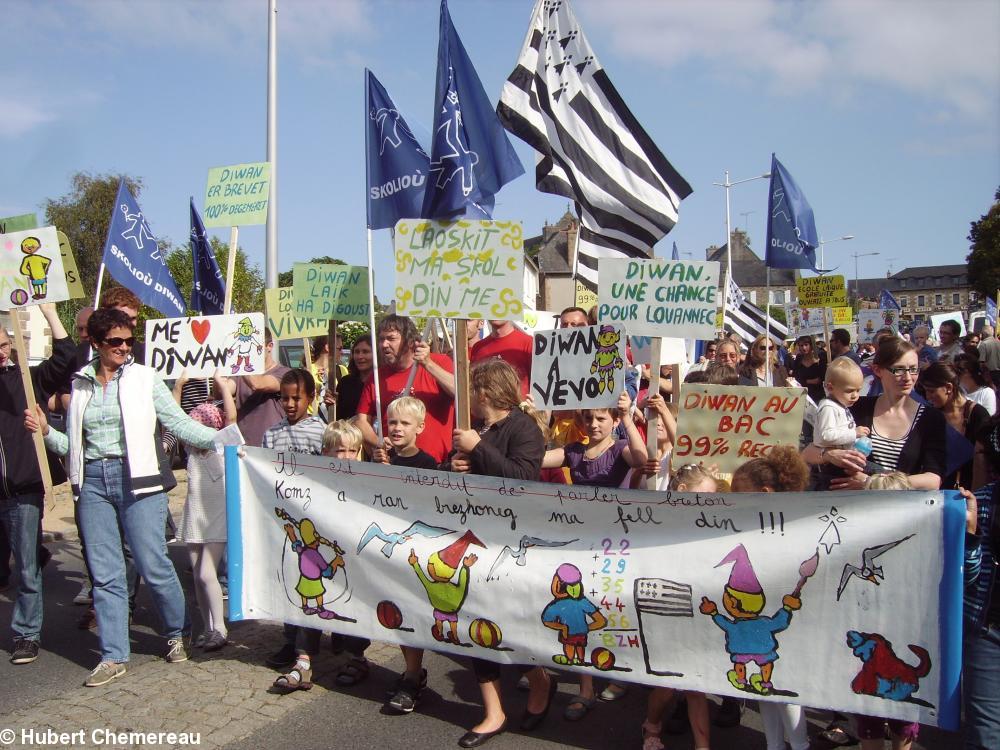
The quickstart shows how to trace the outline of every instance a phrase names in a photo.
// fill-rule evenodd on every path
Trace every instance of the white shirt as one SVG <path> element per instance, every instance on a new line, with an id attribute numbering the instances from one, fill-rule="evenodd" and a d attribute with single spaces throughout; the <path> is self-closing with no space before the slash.
<path id="1" fill-rule="evenodd" d="M 993 389 L 984 386 L 970 393 L 965 394 L 967 398 L 975 403 L 982 405 L 989 413 L 991 417 L 996 415 L 997 411 L 997 401 L 996 394 Z"/>
<path id="2" fill-rule="evenodd" d="M 857 436 L 856 431 L 856 424 L 852 414 L 845 406 L 830 398 L 825 398 L 819 402 L 814 424 L 814 444 L 822 448 L 840 448 L 853 447 Z"/>

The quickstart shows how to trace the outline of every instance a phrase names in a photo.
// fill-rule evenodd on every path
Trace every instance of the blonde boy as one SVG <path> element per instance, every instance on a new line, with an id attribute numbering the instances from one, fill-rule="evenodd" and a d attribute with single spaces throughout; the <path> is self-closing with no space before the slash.
<path id="1" fill-rule="evenodd" d="M 338 420 L 327 425 L 324 432 L 322 442 L 322 455 L 350 460 L 358 460 L 363 442 L 363 437 L 360 429 L 347 420 Z"/>
<path id="2" fill-rule="evenodd" d="M 392 454 L 390 458 L 383 449 L 376 449 L 374 456 L 375 460 L 409 468 L 436 469 L 439 465 L 432 456 L 416 446 L 417 437 L 423 432 L 425 426 L 426 408 L 423 402 L 413 397 L 400 397 L 391 402 L 387 409 L 387 431 L 386 438 L 391 448 Z"/>
<path id="3" fill-rule="evenodd" d="M 828 397 L 819 402 L 814 425 L 814 443 L 821 448 L 853 448 L 856 438 L 869 435 L 869 428 L 856 426 L 850 407 L 854 405 L 859 399 L 863 382 L 863 375 L 859 366 L 848 357 L 842 356 L 834 360 L 827 368 L 824 386 Z"/>

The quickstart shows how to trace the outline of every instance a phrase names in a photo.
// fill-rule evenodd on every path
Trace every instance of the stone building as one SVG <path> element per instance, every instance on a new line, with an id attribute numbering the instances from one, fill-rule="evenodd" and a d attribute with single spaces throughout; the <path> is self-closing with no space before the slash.
<path id="1" fill-rule="evenodd" d="M 969 283 L 966 264 L 908 267 L 885 278 L 859 280 L 857 284 L 858 295 L 863 303 L 877 303 L 881 289 L 888 289 L 901 304 L 901 319 L 910 321 L 927 320 L 931 315 L 959 310 L 967 312 L 981 308 L 984 304 Z M 849 287 L 853 298 L 855 288 L 855 281 L 849 281 Z"/>

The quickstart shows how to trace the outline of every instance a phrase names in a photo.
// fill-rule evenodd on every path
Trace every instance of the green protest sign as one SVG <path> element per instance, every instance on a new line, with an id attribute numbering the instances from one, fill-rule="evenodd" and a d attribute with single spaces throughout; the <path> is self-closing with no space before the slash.
<path id="1" fill-rule="evenodd" d="M 29 213 L 0 219 L 0 234 L 6 234 L 35 228 L 38 226 L 37 221 L 37 216 L 33 213 Z"/>
<path id="2" fill-rule="evenodd" d="M 367 267 L 333 264 L 293 263 L 293 294 L 295 314 L 302 317 L 324 320 L 353 321 L 369 321 L 369 277 Z"/>
<path id="3" fill-rule="evenodd" d="M 203 214 L 205 227 L 222 227 L 266 224 L 270 182 L 270 163 L 262 162 L 213 168 L 209 170 Z"/>
<path id="4" fill-rule="evenodd" d="M 293 287 L 281 287 L 265 289 L 265 302 L 267 317 L 267 326 L 271 330 L 274 340 L 280 340 L 312 337 L 327 334 L 327 324 L 326 320 L 303 318 L 295 315 L 293 291 Z"/>

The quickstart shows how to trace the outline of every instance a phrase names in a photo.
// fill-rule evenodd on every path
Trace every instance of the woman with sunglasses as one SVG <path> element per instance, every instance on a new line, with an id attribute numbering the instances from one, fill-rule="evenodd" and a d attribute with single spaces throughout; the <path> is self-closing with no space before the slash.
<path id="1" fill-rule="evenodd" d="M 907 475 L 914 489 L 938 490 L 946 470 L 945 435 L 946 425 L 944 417 L 940 411 L 911 397 L 919 372 L 917 352 L 913 345 L 900 338 L 892 337 L 881 341 L 872 362 L 872 369 L 883 390 L 882 395 L 861 397 L 850 410 L 858 427 L 869 427 L 872 447 L 870 459 L 889 472 L 898 471 Z M 810 464 L 831 463 L 846 470 L 848 476 L 831 479 L 831 489 L 863 489 L 868 478 L 864 473 L 866 457 L 855 449 L 820 448 L 810 444 L 803 453 L 803 458 Z"/>
<path id="2" fill-rule="evenodd" d="M 166 661 L 174 663 L 188 659 L 183 637 L 190 629 L 183 592 L 167 552 L 163 531 L 168 511 L 166 493 L 177 484 L 163 453 L 158 422 L 186 443 L 202 449 L 212 448 L 215 431 L 187 417 L 153 369 L 134 362 L 132 355 L 134 322 L 121 310 L 103 308 L 94 312 L 86 326 L 98 356 L 74 375 L 66 434 L 50 428 L 41 412 L 25 415 L 25 427 L 32 432 L 42 430 L 47 448 L 60 455 L 68 455 L 67 472 L 78 507 L 80 530 L 86 542 L 86 559 L 93 578 L 93 593 L 102 659 L 84 683 L 89 687 L 101 686 L 123 675 L 130 655 L 128 594 L 119 526 L 123 528 L 139 573 L 148 582 L 167 640 Z"/>
<path id="3" fill-rule="evenodd" d="M 752 343 L 746 358 L 739 368 L 739 385 L 784 387 L 788 385 L 787 380 L 788 374 L 784 367 L 777 362 L 775 343 L 762 334 L 756 337 Z"/>

